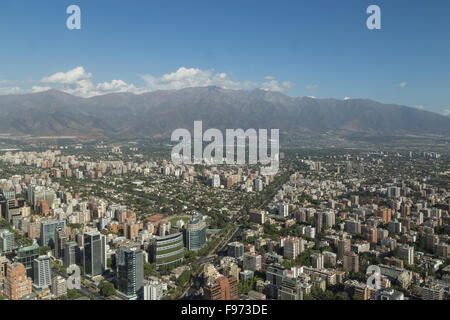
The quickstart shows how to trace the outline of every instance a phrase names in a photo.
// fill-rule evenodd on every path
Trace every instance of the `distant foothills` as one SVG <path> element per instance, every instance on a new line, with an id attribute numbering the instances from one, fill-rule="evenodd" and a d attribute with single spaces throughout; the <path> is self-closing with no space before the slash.
<path id="1" fill-rule="evenodd" d="M 229 129 L 240 128 L 245 129 L 280 129 L 280 138 L 305 137 L 328 137 L 332 139 L 353 139 L 358 136 L 376 140 L 385 137 L 432 137 L 449 141 L 450 137 L 450 117 L 409 107 L 391 104 L 384 104 L 365 99 L 338 100 L 334 99 L 318 99 L 306 97 L 293 98 L 279 93 L 260 90 L 247 91 L 243 90 L 229 90 L 216 87 L 199 87 L 178 90 L 158 91 L 138 95 L 130 93 L 118 93 L 86 98 L 82 98 L 54 90 L 38 93 L 0 96 L 0 134 L 14 136 L 73 136 L 82 138 L 107 139 L 170 138 L 172 131 L 178 128 L 193 129 L 194 120 L 202 120 L 204 131 L 208 128 Z"/>

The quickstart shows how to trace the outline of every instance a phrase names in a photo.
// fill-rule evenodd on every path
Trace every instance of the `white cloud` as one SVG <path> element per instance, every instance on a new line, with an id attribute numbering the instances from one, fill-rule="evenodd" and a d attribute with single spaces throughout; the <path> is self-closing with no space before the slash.
<path id="1" fill-rule="evenodd" d="M 0 95 L 7 95 L 14 94 L 18 94 L 23 92 L 23 89 L 19 87 L 5 87 L 1 88 L 0 86 Z"/>
<path id="2" fill-rule="evenodd" d="M 146 83 L 149 91 L 160 90 L 175 90 L 192 87 L 198 87 L 215 86 L 227 89 L 242 89 L 249 85 L 249 82 L 242 83 L 233 81 L 226 73 L 220 73 L 214 74 L 213 70 L 203 70 L 195 68 L 190 68 L 180 67 L 177 71 L 158 77 L 151 75 L 141 75 L 141 77 Z"/>
<path id="3" fill-rule="evenodd" d="M 262 83 L 260 87 L 261 90 L 278 92 L 282 92 L 283 93 L 287 91 L 291 88 L 292 88 L 292 83 L 287 81 L 283 82 L 280 84 L 277 80 L 270 76 L 264 78 L 268 80 L 268 81 Z"/>
<path id="4" fill-rule="evenodd" d="M 415 108 L 420 110 L 424 110 L 426 108 L 422 105 L 418 105 L 416 106 L 415 107 Z"/>
<path id="5" fill-rule="evenodd" d="M 399 85 L 400 88 L 405 88 L 407 86 L 407 82 L 401 82 Z"/>
<path id="6" fill-rule="evenodd" d="M 349 97 L 344 97 L 344 100 L 351 100 L 351 98 Z"/>
<path id="7" fill-rule="evenodd" d="M 305 87 L 309 90 L 313 90 L 319 87 L 317 86 L 319 85 L 309 85 Z"/>
<path id="8" fill-rule="evenodd" d="M 450 109 L 444 109 L 443 111 L 443 115 L 448 116 L 450 115 Z"/>
<path id="9" fill-rule="evenodd" d="M 307 96 L 307 98 L 313 99 L 317 99 L 316 98 L 315 96 Z"/>
<path id="10" fill-rule="evenodd" d="M 42 83 L 65 84 L 76 84 L 80 81 L 91 78 L 93 74 L 89 73 L 86 73 L 84 67 L 79 66 L 67 72 L 59 72 L 52 75 L 44 78 L 39 81 Z"/>
<path id="11" fill-rule="evenodd" d="M 32 88 L 32 92 L 35 93 L 47 91 L 52 89 L 51 87 L 45 86 L 33 86 Z"/>
<path id="12" fill-rule="evenodd" d="M 137 90 L 137 88 L 132 84 L 128 84 L 125 82 L 121 80 L 113 80 L 110 82 L 105 82 L 97 84 L 96 89 L 105 92 L 132 92 Z"/>
<path id="13" fill-rule="evenodd" d="M 31 81 L 36 84 L 24 92 L 40 92 L 49 90 L 53 88 L 74 95 L 84 97 L 89 97 L 111 93 L 128 92 L 139 94 L 159 90 L 175 90 L 192 87 L 198 87 L 215 86 L 227 89 L 249 89 L 258 88 L 268 91 L 285 92 L 291 88 L 292 84 L 286 81 L 281 83 L 272 76 L 266 76 L 262 82 L 255 82 L 247 80 L 241 82 L 232 80 L 228 73 L 216 73 L 212 70 L 203 70 L 196 68 L 188 68 L 182 67 L 175 71 L 158 77 L 150 74 L 138 75 L 146 83 L 141 87 L 137 87 L 120 79 L 116 79 L 100 83 L 94 83 L 92 73 L 87 72 L 84 67 L 79 66 L 71 70 L 64 72 L 58 72 L 43 78 L 37 82 Z M 20 93 L 22 89 L 19 87 L 0 88 L 0 94 Z"/>

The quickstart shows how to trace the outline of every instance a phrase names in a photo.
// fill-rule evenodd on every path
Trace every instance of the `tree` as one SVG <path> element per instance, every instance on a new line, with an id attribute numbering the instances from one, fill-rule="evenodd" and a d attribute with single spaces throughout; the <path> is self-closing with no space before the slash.
<path id="1" fill-rule="evenodd" d="M 177 280 L 177 285 L 181 287 L 185 287 L 184 286 L 191 278 L 191 271 L 189 270 L 185 270 Z"/>
<path id="2" fill-rule="evenodd" d="M 116 290 L 113 284 L 109 282 L 102 280 L 99 285 L 100 293 L 105 297 L 107 297 L 112 296 L 116 294 Z"/>
<path id="3" fill-rule="evenodd" d="M 144 262 L 144 276 L 146 277 L 150 276 L 153 272 L 156 265 L 156 263 L 149 264 L 148 262 Z"/>
<path id="4" fill-rule="evenodd" d="M 75 289 L 67 289 L 67 298 L 70 300 L 74 300 L 79 298 L 83 296 L 82 294 L 79 290 Z"/>
<path id="5" fill-rule="evenodd" d="M 42 246 L 38 249 L 40 250 L 40 255 L 46 255 L 49 250 L 50 252 L 51 248 L 48 246 Z"/>

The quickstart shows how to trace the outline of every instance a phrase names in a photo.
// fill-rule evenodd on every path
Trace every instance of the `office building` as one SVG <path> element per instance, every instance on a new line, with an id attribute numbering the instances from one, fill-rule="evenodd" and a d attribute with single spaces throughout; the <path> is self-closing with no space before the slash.
<path id="1" fill-rule="evenodd" d="M 204 247 L 206 243 L 206 232 L 207 226 L 205 222 L 201 218 L 200 216 L 195 217 L 187 224 L 185 232 L 186 247 L 188 250 L 197 251 Z"/>
<path id="2" fill-rule="evenodd" d="M 156 263 L 156 266 L 161 266 L 168 265 L 176 263 L 183 261 L 184 257 L 184 249 L 183 234 L 180 232 L 174 232 L 165 236 L 156 236 L 152 241 L 149 247 L 149 263 Z"/>
<path id="3" fill-rule="evenodd" d="M 144 256 L 142 251 L 132 247 L 127 248 L 119 248 L 116 253 L 117 281 L 119 291 L 120 291 L 127 296 L 132 296 L 136 295 L 140 296 L 142 294 L 143 280 L 144 274 L 143 270 L 144 262 Z"/>
<path id="4" fill-rule="evenodd" d="M 39 257 L 40 253 L 39 245 L 35 242 L 33 245 L 26 247 L 19 248 L 18 253 L 14 260 L 14 261 L 22 264 L 25 268 L 27 273 L 27 277 L 33 279 L 34 275 L 33 268 L 33 261 L 37 258 Z"/>
<path id="5" fill-rule="evenodd" d="M 63 259 L 64 255 L 65 243 L 66 245 L 67 238 L 65 230 L 56 230 L 55 243 L 55 247 L 54 252 L 55 258 L 59 259 Z"/>
<path id="6" fill-rule="evenodd" d="M 87 276 L 93 277 L 101 275 L 106 268 L 106 239 L 104 235 L 97 231 L 93 231 L 84 233 L 84 269 Z"/>
<path id="7" fill-rule="evenodd" d="M 41 222 L 40 241 L 41 246 L 48 246 L 52 248 L 52 249 L 56 247 L 55 246 L 56 232 L 60 230 L 64 232 L 65 234 L 66 228 L 66 221 L 64 220 L 57 220 L 51 219 L 53 220 L 48 220 Z"/>
<path id="8" fill-rule="evenodd" d="M 63 260 L 64 266 L 68 267 L 74 264 L 76 264 L 77 261 L 78 247 L 77 243 L 72 241 L 73 242 L 69 242 L 65 243 L 64 249 Z"/>

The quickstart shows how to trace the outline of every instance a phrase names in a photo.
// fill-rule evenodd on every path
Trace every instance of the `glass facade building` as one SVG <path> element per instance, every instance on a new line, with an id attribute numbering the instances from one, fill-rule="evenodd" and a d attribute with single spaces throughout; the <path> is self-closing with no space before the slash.
<path id="1" fill-rule="evenodd" d="M 117 282 L 119 291 L 123 293 L 128 296 L 141 295 L 142 293 L 144 273 L 143 269 L 144 263 L 144 257 L 143 252 L 134 248 L 121 248 L 117 250 L 117 258 L 116 262 L 117 268 Z"/>
<path id="2" fill-rule="evenodd" d="M 188 250 L 192 250 L 196 251 L 201 249 L 206 243 L 206 224 L 200 217 L 194 217 L 188 224 L 185 231 L 186 247 Z"/>
<path id="3" fill-rule="evenodd" d="M 16 257 L 15 256 L 15 261 L 20 263 L 24 265 L 27 273 L 27 277 L 34 278 L 33 267 L 33 261 L 37 258 L 38 258 L 40 254 L 39 246 L 36 242 L 32 246 L 24 247 L 20 248 Z"/>
<path id="4" fill-rule="evenodd" d="M 40 238 L 42 247 L 43 246 L 48 246 L 52 248 L 52 249 L 55 248 L 56 234 L 56 232 L 60 230 L 64 232 L 65 234 L 66 230 L 66 221 L 64 220 L 46 220 L 48 221 L 43 221 L 41 224 L 41 238 Z"/>
<path id="5" fill-rule="evenodd" d="M 106 248 L 106 239 L 104 235 L 97 231 L 92 232 L 86 232 L 84 235 L 84 268 L 86 275 L 93 277 L 97 276 L 102 274 L 106 267 L 106 256 L 105 252 Z"/>

